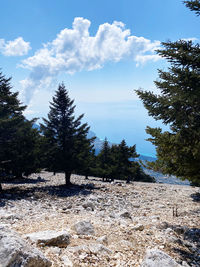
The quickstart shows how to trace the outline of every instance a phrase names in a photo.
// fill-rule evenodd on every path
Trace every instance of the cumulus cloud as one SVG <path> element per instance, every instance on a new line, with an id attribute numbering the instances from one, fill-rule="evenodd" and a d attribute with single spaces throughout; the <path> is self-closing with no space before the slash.
<path id="1" fill-rule="evenodd" d="M 66 28 L 61 31 L 52 42 L 44 44 L 42 48 L 36 51 L 34 55 L 23 60 L 21 66 L 31 70 L 30 78 L 22 82 L 24 85 L 24 91 L 26 91 L 26 100 L 29 101 L 33 92 L 32 88 L 39 85 L 43 79 L 55 77 L 61 72 L 72 74 L 76 72 L 84 70 L 89 71 L 101 68 L 108 62 L 118 62 L 123 59 L 127 58 L 135 61 L 137 65 L 142 64 L 148 61 L 157 61 L 160 57 L 155 54 L 155 50 L 161 45 L 159 41 L 152 41 L 143 37 L 138 37 L 131 34 L 130 30 L 125 28 L 125 25 L 121 22 L 114 21 L 112 24 L 106 23 L 100 25 L 95 35 L 91 37 L 89 30 L 91 23 L 89 20 L 79 17 L 75 18 L 71 29 Z M 32 86 L 26 88 L 25 84 Z"/>
<path id="2" fill-rule="evenodd" d="M 29 42 L 25 42 L 22 37 L 19 37 L 12 41 L 5 41 L 4 39 L 0 39 L 0 51 L 3 55 L 8 56 L 21 56 L 26 55 L 31 48 L 30 44 Z"/>

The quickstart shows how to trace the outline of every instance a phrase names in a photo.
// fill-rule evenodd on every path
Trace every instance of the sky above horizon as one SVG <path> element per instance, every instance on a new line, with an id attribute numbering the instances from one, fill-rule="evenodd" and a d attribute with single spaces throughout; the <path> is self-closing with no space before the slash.
<path id="1" fill-rule="evenodd" d="M 118 143 L 124 138 L 130 146 L 136 144 L 137 153 L 154 156 L 156 149 L 148 142 L 144 140 L 148 137 L 145 132 L 146 126 L 167 128 L 159 122 L 148 116 L 147 112 L 133 90 L 140 88 L 151 91 L 155 90 L 154 82 L 158 77 L 157 69 L 167 69 L 167 62 L 159 57 L 154 50 L 161 47 L 161 41 L 184 39 L 199 41 L 200 22 L 196 15 L 185 7 L 181 0 L 142 0 L 107 1 L 77 0 L 70 1 L 62 0 L 57 1 L 49 0 L 20 0 L 16 1 L 8 0 L 1 0 L 0 31 L 0 66 L 2 73 L 8 77 L 12 76 L 13 91 L 19 91 L 20 100 L 28 105 L 25 114 L 28 119 L 35 117 L 41 118 L 46 116 L 49 110 L 49 104 L 59 83 L 64 82 L 71 98 L 75 99 L 76 109 L 76 115 L 85 113 L 84 120 L 91 126 L 91 130 L 101 139 L 107 138 L 114 143 Z"/>

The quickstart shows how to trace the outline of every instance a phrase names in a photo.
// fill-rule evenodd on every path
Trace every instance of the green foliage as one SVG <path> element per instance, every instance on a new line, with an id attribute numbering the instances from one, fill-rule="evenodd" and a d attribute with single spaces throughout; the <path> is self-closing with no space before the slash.
<path id="1" fill-rule="evenodd" d="M 200 1 L 198 0 L 193 0 L 189 1 L 183 1 L 190 10 L 195 12 L 199 17 L 200 13 Z"/>
<path id="2" fill-rule="evenodd" d="M 18 99 L 18 93 L 11 92 L 12 86 L 11 88 L 10 82 L 11 78 L 6 79 L 4 75 L 0 72 L 0 168 L 7 173 L 11 173 L 16 177 L 20 176 L 21 177 L 23 173 L 27 175 L 36 170 L 38 166 L 37 157 L 37 152 L 36 145 L 39 134 L 37 130 L 32 128 L 34 121 L 30 121 L 26 120 L 22 113 L 26 107 L 22 105 Z"/>
<path id="3" fill-rule="evenodd" d="M 129 147 L 126 143 L 124 139 L 119 145 L 115 145 L 109 146 L 107 139 L 105 139 L 101 150 L 97 158 L 97 162 L 94 176 L 102 177 L 104 179 L 113 181 L 114 179 L 130 181 L 137 181 L 154 182 L 154 179 L 144 173 L 139 163 L 133 160 L 140 156 L 136 152 L 136 145 Z"/>
<path id="4" fill-rule="evenodd" d="M 69 98 L 67 90 L 65 88 L 64 84 L 60 84 L 50 105 L 50 110 L 48 114 L 48 119 L 43 119 L 44 123 L 45 124 L 41 124 L 41 129 L 44 136 L 45 140 L 42 141 L 43 145 L 43 152 L 45 150 L 46 166 L 54 171 L 61 171 L 65 172 L 66 185 L 70 185 L 70 177 L 72 172 L 76 170 L 84 170 L 84 165 L 86 161 L 87 155 L 92 147 L 91 145 L 92 139 L 87 139 L 87 135 L 89 128 L 87 123 L 81 124 L 82 115 L 75 119 L 74 113 L 75 105 L 73 105 L 74 101 Z"/>
<path id="5" fill-rule="evenodd" d="M 122 140 L 120 144 L 118 146 L 114 146 L 113 152 L 114 160 L 115 172 L 115 177 L 119 178 L 117 179 L 128 180 L 126 181 L 132 180 L 134 179 L 133 174 L 133 167 L 135 164 L 135 162 L 133 162 L 133 159 L 138 157 L 140 156 L 136 153 L 136 149 L 135 145 L 131 147 L 128 147 L 126 144 L 125 140 Z"/>
<path id="6" fill-rule="evenodd" d="M 97 163 L 95 172 L 95 176 L 102 177 L 102 178 L 107 180 L 108 179 L 113 179 L 113 174 L 112 176 L 113 170 L 112 171 L 113 164 L 113 160 L 111 152 L 111 149 L 106 138 L 105 139 L 103 143 L 102 148 L 100 152 L 97 157 Z"/>
<path id="7" fill-rule="evenodd" d="M 171 65 L 167 71 L 158 70 L 160 80 L 155 81 L 156 87 L 160 90 L 160 94 L 157 95 L 152 92 L 148 92 L 140 90 L 136 90 L 144 105 L 148 111 L 149 115 L 153 117 L 157 120 L 161 120 L 170 127 L 170 131 L 162 132 L 161 128 L 155 128 L 147 127 L 147 133 L 153 136 L 149 140 L 156 146 L 157 156 L 157 161 L 148 163 L 148 167 L 156 171 L 160 171 L 166 174 L 173 174 L 180 178 L 189 180 L 196 183 L 200 183 L 200 96 L 200 48 L 199 44 L 194 44 L 190 41 L 181 40 L 174 42 L 166 42 L 162 43 L 163 49 L 157 51 L 159 55 L 168 60 Z M 190 6 L 195 3 L 199 5 L 199 1 L 185 1 Z"/>
<path id="8" fill-rule="evenodd" d="M 11 78 L 6 79 L 4 75 L 0 72 L 0 149 L 0 161 L 10 160 L 7 155 L 7 149 L 15 138 L 16 134 L 16 130 L 23 122 L 24 118 L 22 114 L 22 113 L 25 109 L 25 107 L 21 105 L 18 99 L 17 100 L 18 93 L 12 93 L 11 90 L 12 86 L 11 88 L 10 82 Z"/>
<path id="9" fill-rule="evenodd" d="M 92 142 L 94 141 L 95 137 L 94 138 L 88 139 L 86 140 L 89 142 L 85 142 L 85 140 L 83 146 L 85 147 L 79 155 L 79 161 L 77 165 L 76 164 L 76 169 L 73 171 L 77 174 L 81 175 L 85 175 L 85 176 L 87 180 L 88 176 L 92 176 L 94 175 L 94 171 L 96 166 L 96 162 L 95 151 L 93 148 L 93 146 Z"/>

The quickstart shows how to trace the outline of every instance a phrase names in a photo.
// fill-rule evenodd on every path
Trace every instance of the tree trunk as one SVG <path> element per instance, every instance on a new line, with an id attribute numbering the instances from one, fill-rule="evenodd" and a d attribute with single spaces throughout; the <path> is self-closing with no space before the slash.
<path id="1" fill-rule="evenodd" d="M 85 175 L 85 179 L 88 179 L 88 175 Z"/>
<path id="2" fill-rule="evenodd" d="M 71 172 L 65 172 L 65 184 L 66 186 L 70 186 L 71 184 L 70 180 L 71 174 Z"/>
<path id="3" fill-rule="evenodd" d="M 3 191 L 1 183 L 0 184 L 0 192 L 2 192 Z"/>

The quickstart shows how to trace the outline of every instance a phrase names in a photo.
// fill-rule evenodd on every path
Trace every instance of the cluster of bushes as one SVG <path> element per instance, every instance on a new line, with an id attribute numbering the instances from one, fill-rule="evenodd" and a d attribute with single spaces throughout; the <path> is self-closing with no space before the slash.
<path id="1" fill-rule="evenodd" d="M 27 176 L 42 169 L 47 169 L 56 172 L 65 172 L 66 185 L 70 185 L 70 177 L 72 173 L 77 173 L 87 175 L 91 175 L 113 180 L 114 179 L 138 180 L 153 181 L 150 177 L 144 174 L 139 164 L 132 160 L 138 156 L 135 150 L 135 146 L 131 147 L 127 146 L 124 140 L 118 145 L 109 146 L 107 141 L 105 141 L 99 155 L 96 156 L 93 147 L 93 142 L 95 138 L 87 138 L 89 128 L 88 124 L 81 122 L 83 115 L 76 118 L 74 114 L 75 105 L 73 100 L 70 99 L 66 90 L 64 84 L 60 84 L 50 105 L 50 110 L 46 119 L 45 118 L 38 128 L 34 126 L 37 119 L 29 120 L 22 114 L 26 108 L 18 99 L 18 93 L 13 93 L 9 77 L 8 79 L 0 72 L 0 165 L 1 181 L 3 178 L 3 174 L 10 175 L 17 177 Z"/>

